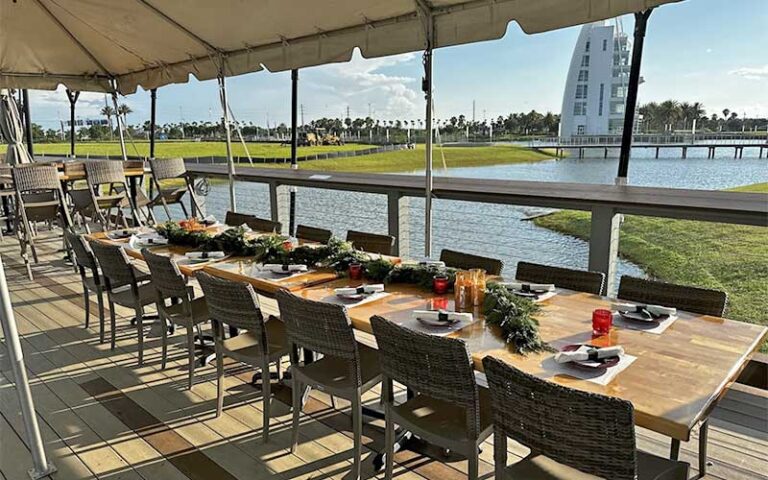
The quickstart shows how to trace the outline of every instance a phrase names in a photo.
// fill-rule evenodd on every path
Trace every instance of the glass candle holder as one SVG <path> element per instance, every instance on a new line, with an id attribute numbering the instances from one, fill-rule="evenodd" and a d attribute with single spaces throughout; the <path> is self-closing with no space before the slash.
<path id="1" fill-rule="evenodd" d="M 449 284 L 449 280 L 447 276 L 442 275 L 438 275 L 433 278 L 433 289 L 434 293 L 440 295 L 444 294 L 448 292 Z"/>
<path id="2" fill-rule="evenodd" d="M 363 276 L 363 271 L 362 264 L 356 262 L 349 264 L 349 278 L 352 280 L 361 280 Z"/>
<path id="3" fill-rule="evenodd" d="M 437 297 L 430 299 L 429 304 L 430 310 L 447 310 L 449 307 L 449 298 L 443 297 Z"/>
<path id="4" fill-rule="evenodd" d="M 455 303 L 455 308 L 457 311 L 464 310 L 471 308 L 473 304 L 472 294 L 473 284 L 470 272 L 465 270 L 456 271 L 456 277 L 454 285 Z"/>
<path id="5" fill-rule="evenodd" d="M 609 310 L 605 309 L 597 309 L 593 311 L 592 318 L 592 331 L 593 335 L 607 335 L 610 331 L 612 324 L 613 313 Z"/>
<path id="6" fill-rule="evenodd" d="M 486 278 L 486 271 L 483 269 L 472 269 L 469 271 L 472 281 L 472 305 L 477 306 L 483 304 L 485 298 Z"/>

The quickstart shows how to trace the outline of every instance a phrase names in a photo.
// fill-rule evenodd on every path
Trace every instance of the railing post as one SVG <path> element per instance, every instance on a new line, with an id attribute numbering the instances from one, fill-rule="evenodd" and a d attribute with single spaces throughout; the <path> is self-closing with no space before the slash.
<path id="1" fill-rule="evenodd" d="M 622 217 L 614 207 L 596 206 L 592 208 L 588 266 L 588 270 L 604 272 L 606 276 L 606 294 L 611 295 L 615 290 L 620 228 Z"/>
<path id="2" fill-rule="evenodd" d="M 399 192 L 393 191 L 388 194 L 388 207 L 387 211 L 388 215 L 388 234 L 395 237 L 395 249 L 402 255 L 400 248 L 400 227 L 399 222 L 400 208 L 399 201 L 401 197 Z"/>
<path id="3" fill-rule="evenodd" d="M 282 231 L 277 233 L 283 233 L 288 231 L 289 225 L 288 226 L 290 210 L 290 187 L 286 185 L 281 185 L 276 182 L 269 182 L 270 208 L 271 220 L 282 223 Z"/>

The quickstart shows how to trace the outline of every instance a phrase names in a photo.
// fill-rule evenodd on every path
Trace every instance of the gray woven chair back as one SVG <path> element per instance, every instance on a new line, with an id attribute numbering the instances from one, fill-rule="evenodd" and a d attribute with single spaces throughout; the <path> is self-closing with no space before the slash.
<path id="1" fill-rule="evenodd" d="M 113 161 L 107 160 L 105 161 L 91 161 L 85 162 L 87 180 L 90 185 L 98 185 L 116 183 L 126 183 L 126 179 L 122 161 Z"/>
<path id="2" fill-rule="evenodd" d="M 633 408 L 631 403 L 620 399 L 575 390 L 531 376 L 493 357 L 485 357 L 483 363 L 489 386 L 493 411 L 495 432 L 512 438 L 540 454 L 585 473 L 612 480 L 634 480 L 636 471 L 636 449 Z"/>
<path id="3" fill-rule="evenodd" d="M 185 165 L 183 158 L 159 158 L 149 160 L 151 170 L 155 180 L 160 181 L 168 179 L 172 179 L 179 178 L 185 175 L 187 171 Z"/>
<path id="4" fill-rule="evenodd" d="M 404 385 L 421 394 L 470 409 L 479 418 L 478 394 L 471 357 L 464 342 L 460 339 L 443 337 L 421 333 L 395 324 L 382 317 L 373 316 L 371 322 L 379 350 L 380 365 L 383 373 L 393 380 Z"/>
<path id="5" fill-rule="evenodd" d="M 130 284 L 135 283 L 135 275 L 129 259 L 122 247 L 108 244 L 94 240 L 90 242 L 90 246 L 101 268 L 103 276 L 108 279 L 112 286 Z"/>
<path id="6" fill-rule="evenodd" d="M 394 236 L 369 233 L 350 230 L 348 231 L 346 240 L 352 243 L 354 248 L 371 253 L 375 253 L 396 256 L 395 245 L 396 240 Z"/>
<path id="7" fill-rule="evenodd" d="M 667 306 L 690 312 L 720 317 L 724 315 L 727 302 L 727 293 L 718 290 L 687 286 L 643 279 L 627 276 L 623 276 L 620 281 L 618 298 L 641 303 L 649 303 Z"/>
<path id="8" fill-rule="evenodd" d="M 23 165 L 15 166 L 12 171 L 14 183 L 16 188 L 19 193 L 26 193 L 47 190 L 58 190 L 60 187 L 60 181 L 57 168 L 53 166 L 45 165 L 36 165 Z"/>
<path id="9" fill-rule="evenodd" d="M 338 305 L 308 300 L 294 295 L 281 289 L 276 295 L 280 312 L 281 318 L 285 323 L 288 337 L 290 342 L 304 348 L 323 354 L 351 361 L 357 364 L 359 359 L 357 345 L 345 307 Z"/>
<path id="10" fill-rule="evenodd" d="M 169 256 L 164 256 L 155 253 L 144 247 L 141 251 L 143 258 L 149 268 L 153 285 L 163 298 L 171 297 L 182 298 L 187 298 L 187 286 L 184 275 L 180 271 L 175 261 Z"/>
<path id="11" fill-rule="evenodd" d="M 523 262 L 517 263 L 516 279 L 526 282 L 553 284 L 558 287 L 583 292 L 599 295 L 603 294 L 605 275 L 601 272 L 594 272 Z"/>
<path id="12" fill-rule="evenodd" d="M 497 259 L 445 249 L 441 251 L 440 260 L 445 262 L 446 266 L 466 270 L 479 268 L 485 270 L 488 275 L 500 275 L 504 265 L 502 261 Z"/>
<path id="13" fill-rule="evenodd" d="M 296 237 L 300 239 L 325 244 L 329 241 L 332 236 L 332 232 L 330 230 L 302 225 L 298 225 L 296 229 Z"/>
<path id="14" fill-rule="evenodd" d="M 231 226 L 240 226 L 247 223 L 250 219 L 255 218 L 251 215 L 245 214 L 229 211 L 227 211 L 225 217 L 225 224 Z"/>
<path id="15" fill-rule="evenodd" d="M 276 222 L 251 216 L 245 223 L 252 229 L 256 231 L 263 232 L 267 232 L 280 233 L 282 230 L 282 225 L 280 222 Z"/>
<path id="16" fill-rule="evenodd" d="M 89 269 L 94 270 L 98 267 L 93 252 L 83 236 L 76 233 L 70 228 L 64 228 L 64 236 L 67 243 L 74 253 L 76 265 Z"/>
<path id="17" fill-rule="evenodd" d="M 196 277 L 204 293 L 210 318 L 226 325 L 246 330 L 262 340 L 261 346 L 266 344 L 266 334 L 263 317 L 255 291 L 250 284 L 243 282 L 237 282 L 220 278 L 200 271 Z"/>

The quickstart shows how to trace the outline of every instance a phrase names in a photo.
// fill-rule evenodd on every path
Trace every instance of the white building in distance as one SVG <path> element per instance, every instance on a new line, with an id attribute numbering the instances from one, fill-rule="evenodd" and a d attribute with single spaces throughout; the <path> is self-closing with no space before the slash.
<path id="1" fill-rule="evenodd" d="M 627 35 L 622 31 L 619 22 L 596 22 L 583 26 L 575 46 L 564 91 L 561 114 L 560 136 L 566 138 L 585 135 L 621 134 L 623 127 L 625 104 L 630 65 L 630 47 Z"/>

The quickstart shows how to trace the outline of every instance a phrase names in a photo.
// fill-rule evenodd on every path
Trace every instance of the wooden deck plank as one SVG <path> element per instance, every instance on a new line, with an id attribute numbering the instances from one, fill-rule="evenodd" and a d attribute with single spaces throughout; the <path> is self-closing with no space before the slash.
<path id="1" fill-rule="evenodd" d="M 21 479 L 27 475 L 27 471 L 31 464 L 20 460 L 23 459 L 31 458 L 31 454 L 17 433 L 6 420 L 4 416 L 0 413 L 0 473 L 4 477 L 7 473 L 8 477 Z"/>

